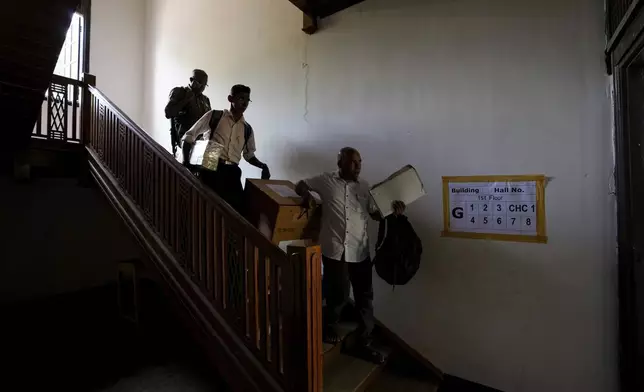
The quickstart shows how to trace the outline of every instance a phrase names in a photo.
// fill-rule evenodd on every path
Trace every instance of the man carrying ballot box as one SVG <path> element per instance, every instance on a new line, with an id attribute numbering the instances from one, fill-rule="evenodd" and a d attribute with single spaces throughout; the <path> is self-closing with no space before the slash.
<path id="1" fill-rule="evenodd" d="M 362 163 L 360 154 L 356 149 L 345 146 L 338 155 L 338 171 L 324 174 L 299 182 L 296 187 L 296 191 L 308 206 L 315 201 L 310 191 L 318 193 L 321 197 L 323 204 L 321 222 L 320 241 L 323 257 L 323 291 L 326 301 L 324 319 L 323 340 L 333 345 L 341 342 L 334 327 L 339 321 L 342 310 L 349 300 L 349 289 L 352 285 L 356 310 L 359 317 L 359 339 L 354 354 L 375 363 L 384 363 L 386 358 L 383 354 L 371 346 L 371 336 L 374 326 L 373 305 L 372 266 L 367 231 L 369 218 L 380 221 L 381 217 L 369 193 L 370 188 L 367 182 L 359 178 Z M 395 215 L 402 215 L 405 209 L 404 203 L 396 200 L 392 205 Z"/>
<path id="2" fill-rule="evenodd" d="M 202 134 L 204 139 L 213 141 L 222 146 L 216 170 L 201 169 L 200 177 L 205 184 L 211 188 L 231 206 L 243 215 L 244 198 L 239 165 L 242 155 L 249 164 L 262 169 L 262 179 L 270 179 L 269 167 L 255 156 L 256 147 L 253 129 L 245 120 L 243 115 L 250 102 L 250 88 L 243 85 L 234 85 L 227 99 L 230 103 L 230 110 L 212 110 L 206 113 L 191 129 L 187 131 L 183 139 L 183 164 L 189 167 L 190 155 L 195 142 Z"/>

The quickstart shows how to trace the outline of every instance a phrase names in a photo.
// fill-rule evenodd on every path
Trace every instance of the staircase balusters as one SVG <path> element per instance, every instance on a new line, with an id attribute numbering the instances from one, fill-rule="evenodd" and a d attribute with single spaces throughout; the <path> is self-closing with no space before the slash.
<path id="1" fill-rule="evenodd" d="M 44 96 L 44 101 L 32 133 L 32 138 L 56 141 L 61 143 L 80 144 L 82 140 L 81 135 L 78 129 L 82 121 L 80 113 L 78 109 L 81 105 L 80 89 L 82 88 L 84 82 L 77 80 L 68 78 L 53 74 L 49 87 Z"/>

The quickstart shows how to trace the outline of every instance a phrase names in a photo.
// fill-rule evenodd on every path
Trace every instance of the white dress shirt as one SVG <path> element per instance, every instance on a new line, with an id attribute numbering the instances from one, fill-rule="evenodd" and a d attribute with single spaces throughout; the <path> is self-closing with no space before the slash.
<path id="1" fill-rule="evenodd" d="M 244 137 L 246 124 L 243 115 L 236 123 L 230 110 L 223 110 L 223 115 L 212 135 L 212 140 L 224 146 L 220 158 L 234 163 L 239 163 L 243 154 L 244 159 L 248 161 L 253 158 L 256 150 L 254 134 L 253 131 L 246 142 Z M 212 131 L 210 128 L 210 122 L 214 109 L 203 115 L 184 136 L 183 140 L 193 144 L 202 133 L 205 140 L 209 140 Z"/>
<path id="2" fill-rule="evenodd" d="M 356 182 L 343 180 L 337 172 L 324 174 L 305 180 L 306 184 L 314 191 L 320 195 L 323 203 L 322 210 L 320 240 L 323 255 L 334 260 L 341 260 L 344 253 L 345 262 L 362 262 L 370 256 L 367 228 L 371 213 L 375 212 L 376 208 L 369 193 L 369 186 L 367 182 L 360 180 Z"/>

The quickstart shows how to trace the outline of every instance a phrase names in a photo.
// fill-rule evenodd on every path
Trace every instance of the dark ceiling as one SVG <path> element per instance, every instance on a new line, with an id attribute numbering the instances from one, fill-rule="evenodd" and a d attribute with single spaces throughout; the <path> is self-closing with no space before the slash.
<path id="1" fill-rule="evenodd" d="M 361 2 L 365 0 L 288 0 L 305 14 L 312 18 L 317 18 L 321 19 L 327 17 Z"/>

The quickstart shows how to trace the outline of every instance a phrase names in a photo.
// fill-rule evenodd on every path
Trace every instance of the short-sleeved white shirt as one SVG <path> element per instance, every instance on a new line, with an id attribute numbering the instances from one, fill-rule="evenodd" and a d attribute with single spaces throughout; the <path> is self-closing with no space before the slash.
<path id="1" fill-rule="evenodd" d="M 323 255 L 334 260 L 341 260 L 343 253 L 345 262 L 360 262 L 366 260 L 369 256 L 369 245 L 367 229 L 370 216 L 376 209 L 369 192 L 369 186 L 366 181 L 360 180 L 356 182 L 343 180 L 337 172 L 323 174 L 304 181 L 314 191 L 320 195 L 323 203 L 322 210 L 320 240 Z"/>
<path id="2" fill-rule="evenodd" d="M 222 116 L 215 130 L 210 129 L 210 122 L 215 110 L 210 110 L 189 129 L 184 136 L 183 140 L 193 144 L 199 136 L 203 134 L 206 140 L 213 140 L 224 146 L 220 158 L 234 163 L 239 163 L 242 157 L 247 161 L 253 158 L 256 150 L 254 132 L 250 134 L 248 140 L 245 140 L 245 129 L 246 123 L 243 115 L 236 123 L 231 112 L 227 110 L 223 110 Z"/>

